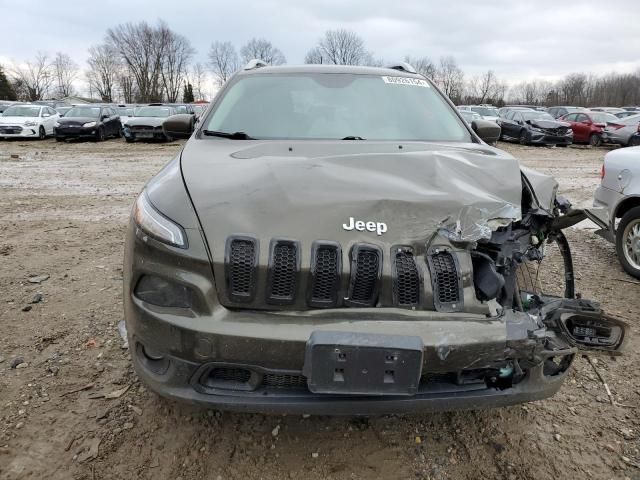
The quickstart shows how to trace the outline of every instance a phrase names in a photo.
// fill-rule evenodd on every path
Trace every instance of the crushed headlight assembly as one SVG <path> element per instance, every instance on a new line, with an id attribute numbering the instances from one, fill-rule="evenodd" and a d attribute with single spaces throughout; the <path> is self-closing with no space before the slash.
<path id="1" fill-rule="evenodd" d="M 142 231 L 159 241 L 177 247 L 187 249 L 187 239 L 186 234 L 182 227 L 169 219 L 161 213 L 152 205 L 147 196 L 146 191 L 143 191 L 139 196 L 134 206 L 133 217 L 136 224 Z"/>
<path id="2" fill-rule="evenodd" d="M 93 127 L 96 126 L 96 122 L 94 121 L 92 122 L 88 122 L 83 124 L 82 127 L 87 128 Z"/>

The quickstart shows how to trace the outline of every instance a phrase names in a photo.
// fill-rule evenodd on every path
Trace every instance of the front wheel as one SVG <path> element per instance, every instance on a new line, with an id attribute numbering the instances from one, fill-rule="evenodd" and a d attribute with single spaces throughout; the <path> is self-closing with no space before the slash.
<path id="1" fill-rule="evenodd" d="M 38 137 L 40 140 L 44 140 L 46 137 L 46 132 L 44 127 L 42 126 L 40 126 L 39 129 L 39 133 Z"/>
<path id="2" fill-rule="evenodd" d="M 96 135 L 96 141 L 101 142 L 105 140 L 105 132 L 103 128 L 101 127 L 100 127 L 97 132 Z"/>
<path id="3" fill-rule="evenodd" d="M 528 143 L 527 134 L 526 130 L 522 130 L 520 133 L 519 138 L 519 143 L 522 145 L 527 145 Z"/>
<path id="4" fill-rule="evenodd" d="M 594 133 L 589 138 L 589 145 L 593 146 L 594 147 L 599 147 L 602 143 L 602 138 L 600 134 Z"/>
<path id="5" fill-rule="evenodd" d="M 636 278 L 640 278 L 640 206 L 631 209 L 624 214 L 616 230 L 616 249 L 619 260 L 625 271 Z"/>

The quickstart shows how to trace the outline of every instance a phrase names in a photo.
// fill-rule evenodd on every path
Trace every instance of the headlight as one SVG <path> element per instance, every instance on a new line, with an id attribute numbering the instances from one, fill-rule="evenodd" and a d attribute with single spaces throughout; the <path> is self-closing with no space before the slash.
<path id="1" fill-rule="evenodd" d="M 61 123 L 56 121 L 54 125 L 55 128 L 60 127 L 61 124 L 59 124 Z"/>
<path id="2" fill-rule="evenodd" d="M 144 190 L 139 196 L 135 204 L 133 212 L 134 221 L 140 229 L 152 237 L 167 244 L 181 248 L 187 248 L 187 237 L 182 227 L 170 220 L 155 209 L 149 200 Z"/>
<path id="3" fill-rule="evenodd" d="M 23 126 L 32 127 L 37 125 L 37 122 L 33 121 L 26 121 Z"/>
<path id="4" fill-rule="evenodd" d="M 88 128 L 93 127 L 97 124 L 96 123 L 94 120 L 93 122 L 89 122 L 85 123 L 82 125 L 84 128 Z"/>

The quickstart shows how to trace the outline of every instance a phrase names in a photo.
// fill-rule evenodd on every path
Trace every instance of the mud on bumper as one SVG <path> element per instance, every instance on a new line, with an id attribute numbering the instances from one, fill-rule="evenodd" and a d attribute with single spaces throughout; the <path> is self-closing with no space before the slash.
<path id="1" fill-rule="evenodd" d="M 542 359 L 540 341 L 532 337 L 532 329 L 537 326 L 528 318 L 509 312 L 499 320 L 476 322 L 462 316 L 444 321 L 431 311 L 430 320 L 396 321 L 392 327 L 386 322 L 364 321 L 355 327 L 353 323 L 296 322 L 289 327 L 286 335 L 277 336 L 280 326 L 274 326 L 275 336 L 259 338 L 255 336 L 237 336 L 192 330 L 147 311 L 142 303 L 135 299 L 130 305 L 137 313 L 133 322 L 128 317 L 129 341 L 134 366 L 142 382 L 162 396 L 219 409 L 248 412 L 365 415 L 408 412 L 461 410 L 498 407 L 547 398 L 559 390 L 570 366 L 574 351 L 562 350 L 561 357 L 566 359 L 561 369 L 549 374 Z M 309 390 L 303 370 L 309 332 L 325 328 L 364 331 L 390 329 L 401 332 L 413 331 L 422 338 L 425 349 L 419 387 L 414 395 L 354 395 L 313 393 Z M 243 332 L 251 332 L 251 320 L 245 317 Z M 513 369 L 514 359 L 521 376 L 516 378 Z M 269 320 L 264 318 L 256 319 L 257 323 Z"/>

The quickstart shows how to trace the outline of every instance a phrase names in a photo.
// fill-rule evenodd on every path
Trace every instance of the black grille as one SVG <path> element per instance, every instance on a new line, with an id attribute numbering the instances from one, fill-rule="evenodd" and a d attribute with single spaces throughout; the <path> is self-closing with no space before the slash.
<path id="1" fill-rule="evenodd" d="M 337 295 L 339 287 L 341 268 L 341 251 L 338 245 L 332 244 L 314 244 L 312 251 L 311 278 L 311 292 L 309 298 L 309 305 L 315 307 L 330 307 L 337 305 Z"/>
<path id="2" fill-rule="evenodd" d="M 291 303 L 294 301 L 297 283 L 297 276 L 299 269 L 298 244 L 291 241 L 276 241 L 272 243 L 270 260 L 269 277 L 269 288 L 268 303 L 282 304 Z"/>
<path id="3" fill-rule="evenodd" d="M 307 378 L 301 375 L 285 374 L 269 374 L 264 374 L 262 381 L 262 385 L 266 387 L 290 389 L 307 389 Z"/>
<path id="4" fill-rule="evenodd" d="M 395 303 L 400 306 L 407 307 L 418 306 L 420 298 L 420 279 L 417 267 L 413 253 L 408 250 L 399 250 L 395 252 L 394 264 L 395 272 L 393 286 L 393 290 L 395 298 Z"/>
<path id="5" fill-rule="evenodd" d="M 456 263 L 451 253 L 447 252 L 438 252 L 430 256 L 430 262 L 434 293 L 435 306 L 439 309 L 450 309 L 460 301 L 460 285 Z"/>
<path id="6" fill-rule="evenodd" d="M 209 372 L 208 378 L 213 381 L 218 381 L 233 382 L 244 383 L 248 382 L 251 376 L 251 371 L 246 369 L 240 368 L 215 368 Z"/>
<path id="7" fill-rule="evenodd" d="M 350 285 L 347 304 L 354 306 L 371 306 L 375 305 L 377 299 L 378 287 L 381 271 L 382 256 L 380 251 L 374 247 L 357 245 L 353 247 L 352 255 Z"/>
<path id="8" fill-rule="evenodd" d="M 257 245 L 256 240 L 248 238 L 233 238 L 228 241 L 226 256 L 226 271 L 227 285 L 230 298 L 237 301 L 249 301 L 253 299 L 255 288 L 255 281 L 257 261 Z"/>

